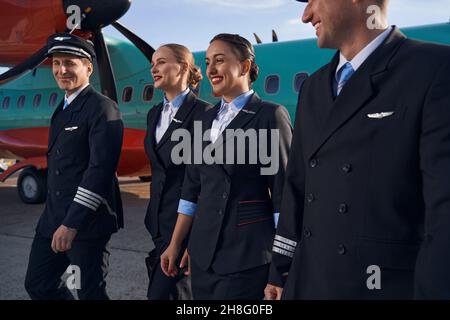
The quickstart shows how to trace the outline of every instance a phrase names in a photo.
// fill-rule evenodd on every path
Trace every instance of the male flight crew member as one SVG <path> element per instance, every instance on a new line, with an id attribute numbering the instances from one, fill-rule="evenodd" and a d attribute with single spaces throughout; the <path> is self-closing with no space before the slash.
<path id="1" fill-rule="evenodd" d="M 388 0 L 310 0 L 303 14 L 303 23 L 311 22 L 317 30 L 319 48 L 338 48 L 332 61 L 313 74 L 303 85 L 299 99 L 292 145 L 287 171 L 279 223 L 274 242 L 270 281 L 265 291 L 267 298 L 302 299 L 369 299 L 450 298 L 450 61 L 450 47 L 409 40 L 395 27 L 388 27 L 386 19 Z M 382 28 L 372 30 L 367 9 L 369 5 L 378 5 L 382 13 L 374 18 Z"/>
<path id="2" fill-rule="evenodd" d="M 93 71 L 93 63 L 95 52 L 92 43 L 76 36 L 65 33 L 57 33 L 48 39 L 48 56 L 52 56 L 53 72 L 58 86 L 65 91 L 65 98 L 55 111 L 51 120 L 48 149 L 48 192 L 46 206 L 38 224 L 31 250 L 25 284 L 26 289 L 32 299 L 74 299 L 65 284 L 61 284 L 60 278 L 66 271 L 69 265 L 73 265 L 73 281 L 80 299 L 108 299 L 105 278 L 107 273 L 109 253 L 108 245 L 111 235 L 123 226 L 122 206 L 116 173 L 123 137 L 123 126 L 121 115 L 115 102 L 97 92 L 89 83 L 89 78 Z"/>

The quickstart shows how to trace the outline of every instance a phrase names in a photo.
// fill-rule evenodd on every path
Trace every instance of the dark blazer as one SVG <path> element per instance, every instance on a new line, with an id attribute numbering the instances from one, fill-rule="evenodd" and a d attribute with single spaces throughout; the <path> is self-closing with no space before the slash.
<path id="1" fill-rule="evenodd" d="M 181 198 L 198 204 L 193 221 L 188 248 L 191 259 L 204 271 L 210 267 L 218 274 L 229 274 L 260 266 L 269 263 L 271 259 L 271 244 L 275 232 L 273 214 L 279 210 L 285 169 L 292 135 L 292 129 L 288 111 L 282 106 L 263 101 L 255 93 L 226 129 L 279 129 L 279 147 L 277 152 L 279 156 L 276 162 L 278 169 L 274 175 L 261 175 L 260 169 L 265 166 L 260 163 L 248 164 L 249 154 L 255 155 L 261 152 L 257 143 L 250 146 L 247 139 L 245 143 L 245 152 L 246 164 L 206 164 L 205 161 L 195 161 L 193 165 L 188 165 Z M 210 129 L 220 107 L 219 103 L 216 107 L 206 112 L 202 118 L 202 126 L 203 132 Z M 234 148 L 234 159 L 236 163 L 236 157 L 243 154 L 238 148 L 244 145 L 235 141 Z M 216 157 L 220 146 L 224 146 L 219 139 L 213 144 Z M 270 139 L 272 135 L 270 131 L 265 142 L 271 151 Z M 210 141 L 204 141 L 203 150 L 211 145 Z M 228 145 L 235 138 L 230 137 L 225 141 Z M 223 155 L 226 160 L 228 150 L 224 150 Z M 227 138 L 224 130 L 222 137 Z"/>
<path id="2" fill-rule="evenodd" d="M 115 102 L 95 91 L 93 87 L 87 86 L 64 111 L 62 101 L 52 115 L 50 130 L 47 157 L 48 169 L 47 176 L 48 191 L 46 205 L 37 227 L 37 231 L 45 237 L 52 238 L 53 234 L 61 224 L 78 230 L 76 239 L 93 238 L 109 235 L 115 232 L 123 226 L 123 212 L 118 181 L 115 174 L 119 159 L 123 136 L 123 125 L 120 112 Z"/>
<path id="3" fill-rule="evenodd" d="M 288 273 L 283 295 L 285 299 L 313 298 L 326 299 L 382 299 L 435 298 L 450 298 L 450 160 L 450 47 L 409 40 L 396 28 L 361 66 L 347 83 L 338 97 L 334 98 L 332 81 L 339 59 L 339 52 L 331 62 L 312 75 L 304 84 L 300 94 L 291 153 L 287 170 L 281 214 L 274 250 L 270 282 L 283 286 L 283 274 Z M 381 268 L 381 290 L 368 290 L 367 281 L 374 272 L 366 272 L 372 264 Z M 280 250 L 280 244 L 285 244 L 285 251 Z"/>
<path id="4" fill-rule="evenodd" d="M 163 103 L 158 104 L 148 112 L 147 121 L 147 131 L 144 144 L 147 155 L 151 163 L 152 169 L 152 181 L 150 187 L 150 200 L 145 218 L 145 224 L 153 239 L 160 239 L 169 244 L 178 214 L 177 209 L 181 193 L 181 189 L 185 173 L 186 164 L 174 164 L 171 157 L 172 149 L 180 142 L 171 140 L 172 133 L 177 129 L 187 129 L 192 135 L 193 131 L 193 121 L 201 115 L 206 109 L 213 107 L 209 104 L 199 99 L 191 92 L 187 96 L 177 112 L 174 119 L 158 144 L 155 139 L 155 130 L 163 107 Z"/>

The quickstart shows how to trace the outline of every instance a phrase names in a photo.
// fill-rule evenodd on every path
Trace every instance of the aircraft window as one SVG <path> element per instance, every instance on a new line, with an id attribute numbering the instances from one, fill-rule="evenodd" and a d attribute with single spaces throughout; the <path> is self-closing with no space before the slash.
<path id="1" fill-rule="evenodd" d="M 2 104 L 2 108 L 4 109 L 8 109 L 9 107 L 10 101 L 10 97 L 8 96 L 4 98 Z"/>
<path id="2" fill-rule="evenodd" d="M 265 81 L 265 90 L 267 94 L 274 94 L 278 92 L 279 90 L 279 80 L 280 80 L 278 75 L 271 75 L 267 77 Z"/>
<path id="3" fill-rule="evenodd" d="M 143 93 L 143 100 L 146 102 L 148 102 L 152 100 L 153 99 L 154 89 L 153 85 L 149 84 L 147 85 L 145 85 Z"/>
<path id="4" fill-rule="evenodd" d="M 17 107 L 21 109 L 24 108 L 25 102 L 25 97 L 26 96 L 22 95 L 18 98 L 17 105 Z"/>
<path id="5" fill-rule="evenodd" d="M 295 75 L 294 82 L 294 90 L 295 92 L 299 92 L 301 86 L 304 81 L 309 77 L 308 73 L 307 73 L 301 72 L 303 73 L 298 73 Z"/>
<path id="6" fill-rule="evenodd" d="M 122 101 L 126 103 L 131 101 L 133 93 L 133 88 L 131 87 L 125 87 L 123 90 L 122 97 Z"/>
<path id="7" fill-rule="evenodd" d="M 55 107 L 56 103 L 57 103 L 58 95 L 57 93 L 52 93 L 49 98 L 49 106 L 51 107 Z"/>
<path id="8" fill-rule="evenodd" d="M 33 107 L 36 108 L 40 106 L 41 102 L 42 95 L 40 94 L 36 94 L 33 100 Z"/>

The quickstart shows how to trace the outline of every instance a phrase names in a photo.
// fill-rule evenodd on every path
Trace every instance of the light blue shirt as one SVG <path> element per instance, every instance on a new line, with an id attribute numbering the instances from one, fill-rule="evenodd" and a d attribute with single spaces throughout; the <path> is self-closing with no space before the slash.
<path id="1" fill-rule="evenodd" d="M 341 68 L 345 63 L 350 62 L 350 63 L 355 71 L 355 73 L 358 69 L 365 61 L 384 41 L 388 37 L 390 33 L 393 29 L 392 25 L 385 30 L 373 40 L 364 48 L 349 62 L 340 52 L 340 60 L 338 65 L 336 69 L 336 75 Z"/>
<path id="2" fill-rule="evenodd" d="M 187 95 L 189 94 L 190 90 L 188 87 L 187 89 L 182 92 L 171 101 L 169 101 L 164 95 L 164 104 L 166 104 L 170 102 L 172 105 L 172 107 L 178 110 L 181 106 L 183 103 Z"/>
<path id="3" fill-rule="evenodd" d="M 350 63 L 355 73 L 360 67 L 367 59 L 385 40 L 389 35 L 393 29 L 392 25 L 385 30 L 373 40 L 363 49 L 350 61 L 345 58 L 341 52 L 340 55 L 340 60 L 335 72 L 334 92 L 336 92 L 338 81 L 339 83 L 339 73 L 342 67 L 348 62 Z"/>
<path id="4" fill-rule="evenodd" d="M 237 115 L 243 107 L 247 104 L 254 92 L 255 91 L 251 90 L 240 95 L 228 103 L 222 97 L 221 105 L 216 117 L 213 121 L 211 129 L 211 142 L 215 142 L 219 136 Z"/>
<path id="5" fill-rule="evenodd" d="M 187 95 L 189 94 L 190 90 L 188 87 L 186 90 L 182 92 L 171 101 L 164 97 L 164 106 L 157 124 L 155 132 L 156 141 L 159 142 L 171 123 L 177 112 L 183 103 Z"/>
<path id="6" fill-rule="evenodd" d="M 83 86 L 81 86 L 78 90 L 73 93 L 68 97 L 67 96 L 67 92 L 64 98 L 64 103 L 63 110 L 64 110 L 69 106 L 71 102 L 73 102 L 78 95 L 88 86 L 89 86 L 89 83 L 88 83 Z"/>

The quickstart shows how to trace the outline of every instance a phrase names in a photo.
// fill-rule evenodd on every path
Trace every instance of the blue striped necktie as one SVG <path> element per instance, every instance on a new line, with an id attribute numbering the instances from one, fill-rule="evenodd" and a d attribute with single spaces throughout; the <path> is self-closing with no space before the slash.
<path id="1" fill-rule="evenodd" d="M 338 96 L 345 85 L 354 73 L 355 72 L 350 62 L 347 62 L 340 70 L 338 73 L 337 80 L 337 85 L 336 96 Z"/>
<path id="2" fill-rule="evenodd" d="M 65 97 L 64 99 L 64 104 L 63 109 L 64 111 L 67 107 L 68 105 L 68 101 Z"/>

